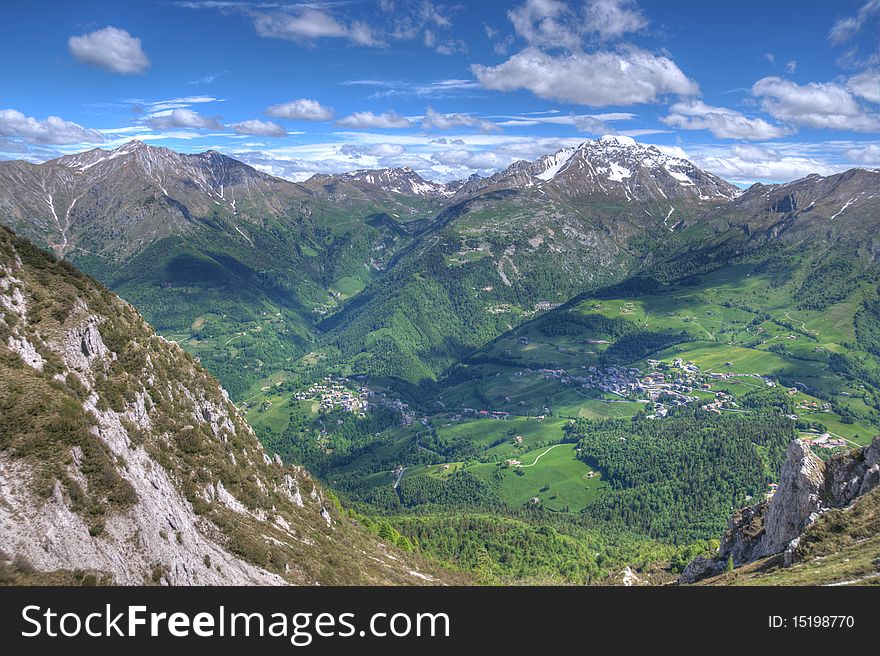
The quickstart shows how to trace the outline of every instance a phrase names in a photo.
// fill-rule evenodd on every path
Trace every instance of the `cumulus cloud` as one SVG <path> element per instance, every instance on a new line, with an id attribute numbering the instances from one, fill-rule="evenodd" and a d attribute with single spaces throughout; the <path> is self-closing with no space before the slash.
<path id="1" fill-rule="evenodd" d="M 803 86 L 776 76 L 770 76 L 757 81 L 752 88 L 752 94 L 761 99 L 762 109 L 774 117 L 790 124 L 810 127 L 871 132 L 880 130 L 880 117 L 866 112 L 847 89 L 837 83 L 809 83 Z"/>
<path id="2" fill-rule="evenodd" d="M 223 128 L 216 119 L 204 116 L 192 110 L 184 108 L 172 109 L 166 113 L 152 117 L 146 122 L 149 126 L 155 129 L 170 129 L 179 128 L 202 129 L 218 129 Z"/>
<path id="3" fill-rule="evenodd" d="M 575 52 L 559 56 L 552 56 L 535 48 L 527 48 L 496 67 L 473 65 L 471 70 L 485 88 L 501 91 L 527 89 L 539 97 L 591 106 L 620 105 L 654 102 L 661 94 L 675 94 L 681 96 L 695 95 L 698 91 L 698 85 L 683 73 L 671 59 L 634 48 L 619 52 L 604 51 L 591 53 Z"/>
<path id="4" fill-rule="evenodd" d="M 782 141 L 773 143 L 693 146 L 686 153 L 682 151 L 679 155 L 692 161 L 699 167 L 716 174 L 727 180 L 746 186 L 755 182 L 786 182 L 812 174 L 829 175 L 845 171 L 855 166 L 880 166 L 880 146 L 877 142 L 843 141 L 799 142 Z"/>
<path id="5" fill-rule="evenodd" d="M 554 47 L 574 49 L 578 47 L 581 41 L 581 37 L 577 32 L 574 12 L 568 5 L 558 0 L 527 0 L 523 5 L 508 12 L 508 17 L 512 24 L 516 33 L 530 44 L 549 48 Z"/>
<path id="6" fill-rule="evenodd" d="M 836 21 L 829 33 L 828 37 L 831 42 L 837 44 L 843 43 L 847 41 L 856 34 L 873 18 L 880 15 L 880 0 L 867 0 L 860 8 L 856 15 L 842 18 Z"/>
<path id="7" fill-rule="evenodd" d="M 630 32 L 636 32 L 647 27 L 648 22 L 634 0 L 591 0 L 585 3 L 583 13 L 578 13 L 568 4 L 559 0 L 527 0 L 521 5 L 507 13 L 516 33 L 530 45 L 546 49 L 559 48 L 571 50 L 579 49 L 585 35 L 592 35 L 600 41 L 617 39 Z M 489 34 L 490 39 L 494 39 L 494 34 Z"/>
<path id="8" fill-rule="evenodd" d="M 790 129 L 772 124 L 760 118 L 749 118 L 739 112 L 727 108 L 710 106 L 699 100 L 691 100 L 673 104 L 670 108 L 670 115 L 659 119 L 665 124 L 676 128 L 690 130 L 708 130 L 715 136 L 721 138 L 756 140 L 764 140 L 784 136 L 790 133 Z"/>
<path id="9" fill-rule="evenodd" d="M 633 0 L 594 0 L 587 5 L 586 14 L 586 24 L 588 31 L 595 33 L 600 39 L 607 40 L 619 38 L 627 33 L 640 31 L 648 26 L 648 21 L 638 8 Z"/>
<path id="10" fill-rule="evenodd" d="M 509 159 L 498 153 L 491 151 L 473 151 L 465 149 L 451 149 L 436 153 L 431 157 L 435 162 L 447 166 L 472 170 L 490 170 L 503 168 L 510 164 Z"/>
<path id="11" fill-rule="evenodd" d="M 0 114 L 0 136 L 16 138 L 28 143 L 37 144 L 51 144 L 58 145 L 88 143 L 100 143 L 104 141 L 103 135 L 98 131 L 86 128 L 76 123 L 64 120 L 56 116 L 50 116 L 43 121 L 26 115 L 19 111 L 12 109 L 1 109 Z"/>
<path id="12" fill-rule="evenodd" d="M 337 121 L 338 125 L 345 127 L 357 129 L 384 128 L 407 128 L 413 125 L 409 120 L 393 111 L 389 111 L 378 115 L 368 111 L 363 112 L 356 112 Z"/>
<path id="13" fill-rule="evenodd" d="M 143 73 L 150 66 L 150 62 L 142 47 L 140 39 L 132 36 L 125 30 L 110 26 L 87 34 L 69 37 L 68 46 L 73 57 L 79 61 L 109 71 L 122 74 L 134 74 Z"/>
<path id="14" fill-rule="evenodd" d="M 271 121 L 264 121 L 257 119 L 252 119 L 234 123 L 229 125 L 237 134 L 241 134 L 267 136 L 282 136 L 286 134 L 285 128 Z"/>
<path id="15" fill-rule="evenodd" d="M 880 70 L 874 70 L 861 73 L 850 78 L 846 84 L 847 89 L 857 96 L 876 104 L 880 102 Z"/>
<path id="16" fill-rule="evenodd" d="M 319 5 L 295 5 L 275 11 L 249 11 L 256 30 L 260 36 L 302 42 L 311 42 L 326 38 L 344 39 L 354 44 L 369 47 L 387 47 L 389 39 L 402 40 L 411 40 L 422 34 L 427 46 L 444 53 L 451 52 L 460 47 L 460 42 L 440 39 L 426 27 L 431 26 L 435 29 L 445 29 L 451 27 L 451 20 L 442 12 L 442 8 L 424 0 L 419 3 L 406 2 L 399 5 L 383 1 L 379 8 L 392 20 L 386 20 L 378 27 L 362 21 L 335 16 Z"/>
<path id="17" fill-rule="evenodd" d="M 431 107 L 427 107 L 422 123 L 422 127 L 426 129 L 435 129 L 444 130 L 453 129 L 459 127 L 474 127 L 483 132 L 492 132 L 500 129 L 496 124 L 490 121 L 466 114 L 456 113 L 446 114 L 438 112 Z"/>
<path id="18" fill-rule="evenodd" d="M 331 108 L 321 105 L 318 101 L 310 99 L 298 99 L 296 100 L 274 105 L 267 108 L 265 113 L 276 118 L 283 118 L 293 120 L 316 121 L 323 121 L 332 119 L 335 113 Z"/>
<path id="19" fill-rule="evenodd" d="M 704 153 L 694 153 L 689 159 L 698 166 L 727 180 L 741 184 L 750 184 L 757 181 L 770 182 L 785 182 L 801 178 L 814 173 L 828 175 L 846 170 L 847 166 L 831 163 L 827 159 L 803 154 L 784 153 L 774 149 L 750 145 L 736 145 L 728 149 L 714 149 Z"/>
<path id="20" fill-rule="evenodd" d="M 880 168 L 880 143 L 867 143 L 855 147 L 849 148 L 844 152 L 849 162 L 856 163 L 876 168 Z"/>
<path id="21" fill-rule="evenodd" d="M 256 13 L 253 18 L 256 31 L 260 36 L 299 41 L 309 41 L 327 37 L 342 38 L 347 36 L 347 28 L 328 13 L 310 8 L 303 8 L 295 13 L 276 12 L 270 13 Z"/>

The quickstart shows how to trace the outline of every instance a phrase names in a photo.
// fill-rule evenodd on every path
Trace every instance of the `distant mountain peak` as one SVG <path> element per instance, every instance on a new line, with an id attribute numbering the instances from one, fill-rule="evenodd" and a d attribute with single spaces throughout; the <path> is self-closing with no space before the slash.
<path id="1" fill-rule="evenodd" d="M 598 141 L 604 143 L 615 143 L 626 146 L 634 146 L 641 145 L 634 139 L 630 137 L 621 135 L 614 135 L 608 134 L 600 137 Z"/>
<path id="2" fill-rule="evenodd" d="M 658 147 L 640 143 L 630 137 L 619 135 L 605 135 L 595 140 L 586 140 L 577 146 L 566 147 L 531 162 L 515 162 L 503 171 L 478 181 L 470 180 L 457 186 L 459 196 L 477 193 L 484 189 L 525 189 L 548 185 L 569 196 L 613 199 L 627 201 L 657 201 L 664 202 L 681 198 L 691 198 L 701 201 L 732 199 L 740 192 L 737 188 L 714 175 L 701 170 L 688 160 L 664 153 Z"/>
<path id="3" fill-rule="evenodd" d="M 361 169 L 334 175 L 314 175 L 308 182 L 325 184 L 339 179 L 343 179 L 373 186 L 390 193 L 412 196 L 419 196 L 429 198 L 447 196 L 453 194 L 446 185 L 424 179 L 415 170 L 408 166 L 403 167 L 376 169 Z"/>
<path id="4" fill-rule="evenodd" d="M 116 148 L 113 152 L 131 152 L 150 147 L 142 141 L 137 139 L 133 139 L 123 144 Z"/>

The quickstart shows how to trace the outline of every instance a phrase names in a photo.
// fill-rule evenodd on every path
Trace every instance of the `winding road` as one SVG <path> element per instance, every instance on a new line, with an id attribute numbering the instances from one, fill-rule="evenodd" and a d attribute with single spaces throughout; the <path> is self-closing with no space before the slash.
<path id="1" fill-rule="evenodd" d="M 545 455 L 550 451 L 560 446 L 565 446 L 561 443 L 559 444 L 553 445 L 548 448 L 543 452 L 536 457 L 533 463 L 526 465 L 519 465 L 519 468 L 524 468 L 531 467 L 537 464 L 541 457 Z"/>

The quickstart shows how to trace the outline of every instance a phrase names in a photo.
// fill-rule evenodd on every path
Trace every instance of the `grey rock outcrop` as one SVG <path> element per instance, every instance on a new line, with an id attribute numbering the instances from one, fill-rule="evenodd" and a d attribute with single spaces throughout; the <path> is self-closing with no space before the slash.
<path id="1" fill-rule="evenodd" d="M 770 500 L 764 519 L 764 534 L 751 551 L 747 549 L 734 559 L 736 563 L 752 560 L 783 551 L 788 544 L 802 533 L 807 526 L 814 521 L 822 508 L 821 495 L 825 480 L 824 472 L 825 466 L 812 452 L 807 444 L 800 440 L 795 440 L 788 448 L 785 462 L 780 473 L 780 480 L 777 492 Z M 733 531 L 727 544 L 734 545 L 738 539 L 738 531 Z"/>
<path id="2" fill-rule="evenodd" d="M 778 490 L 772 498 L 734 512 L 728 523 L 728 527 L 716 556 L 712 558 L 699 557 L 687 565 L 679 579 L 680 583 L 691 583 L 722 572 L 730 558 L 738 566 L 776 554 L 783 554 L 783 564 L 787 566 L 794 561 L 798 544 L 803 533 L 824 512 L 830 509 L 847 507 L 860 497 L 880 484 L 880 435 L 869 446 L 833 456 L 824 463 L 816 457 L 805 442 L 796 439 L 789 447 L 780 474 Z"/>

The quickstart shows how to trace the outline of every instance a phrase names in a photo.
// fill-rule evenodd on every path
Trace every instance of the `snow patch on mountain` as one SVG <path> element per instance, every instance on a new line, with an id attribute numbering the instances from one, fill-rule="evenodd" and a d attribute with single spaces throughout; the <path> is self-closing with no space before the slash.
<path id="1" fill-rule="evenodd" d="M 539 167 L 543 164 L 547 168 L 543 171 L 534 176 L 545 181 L 551 180 L 566 166 L 577 151 L 577 148 L 565 148 L 551 155 L 546 156 L 537 161 L 534 166 Z"/>

